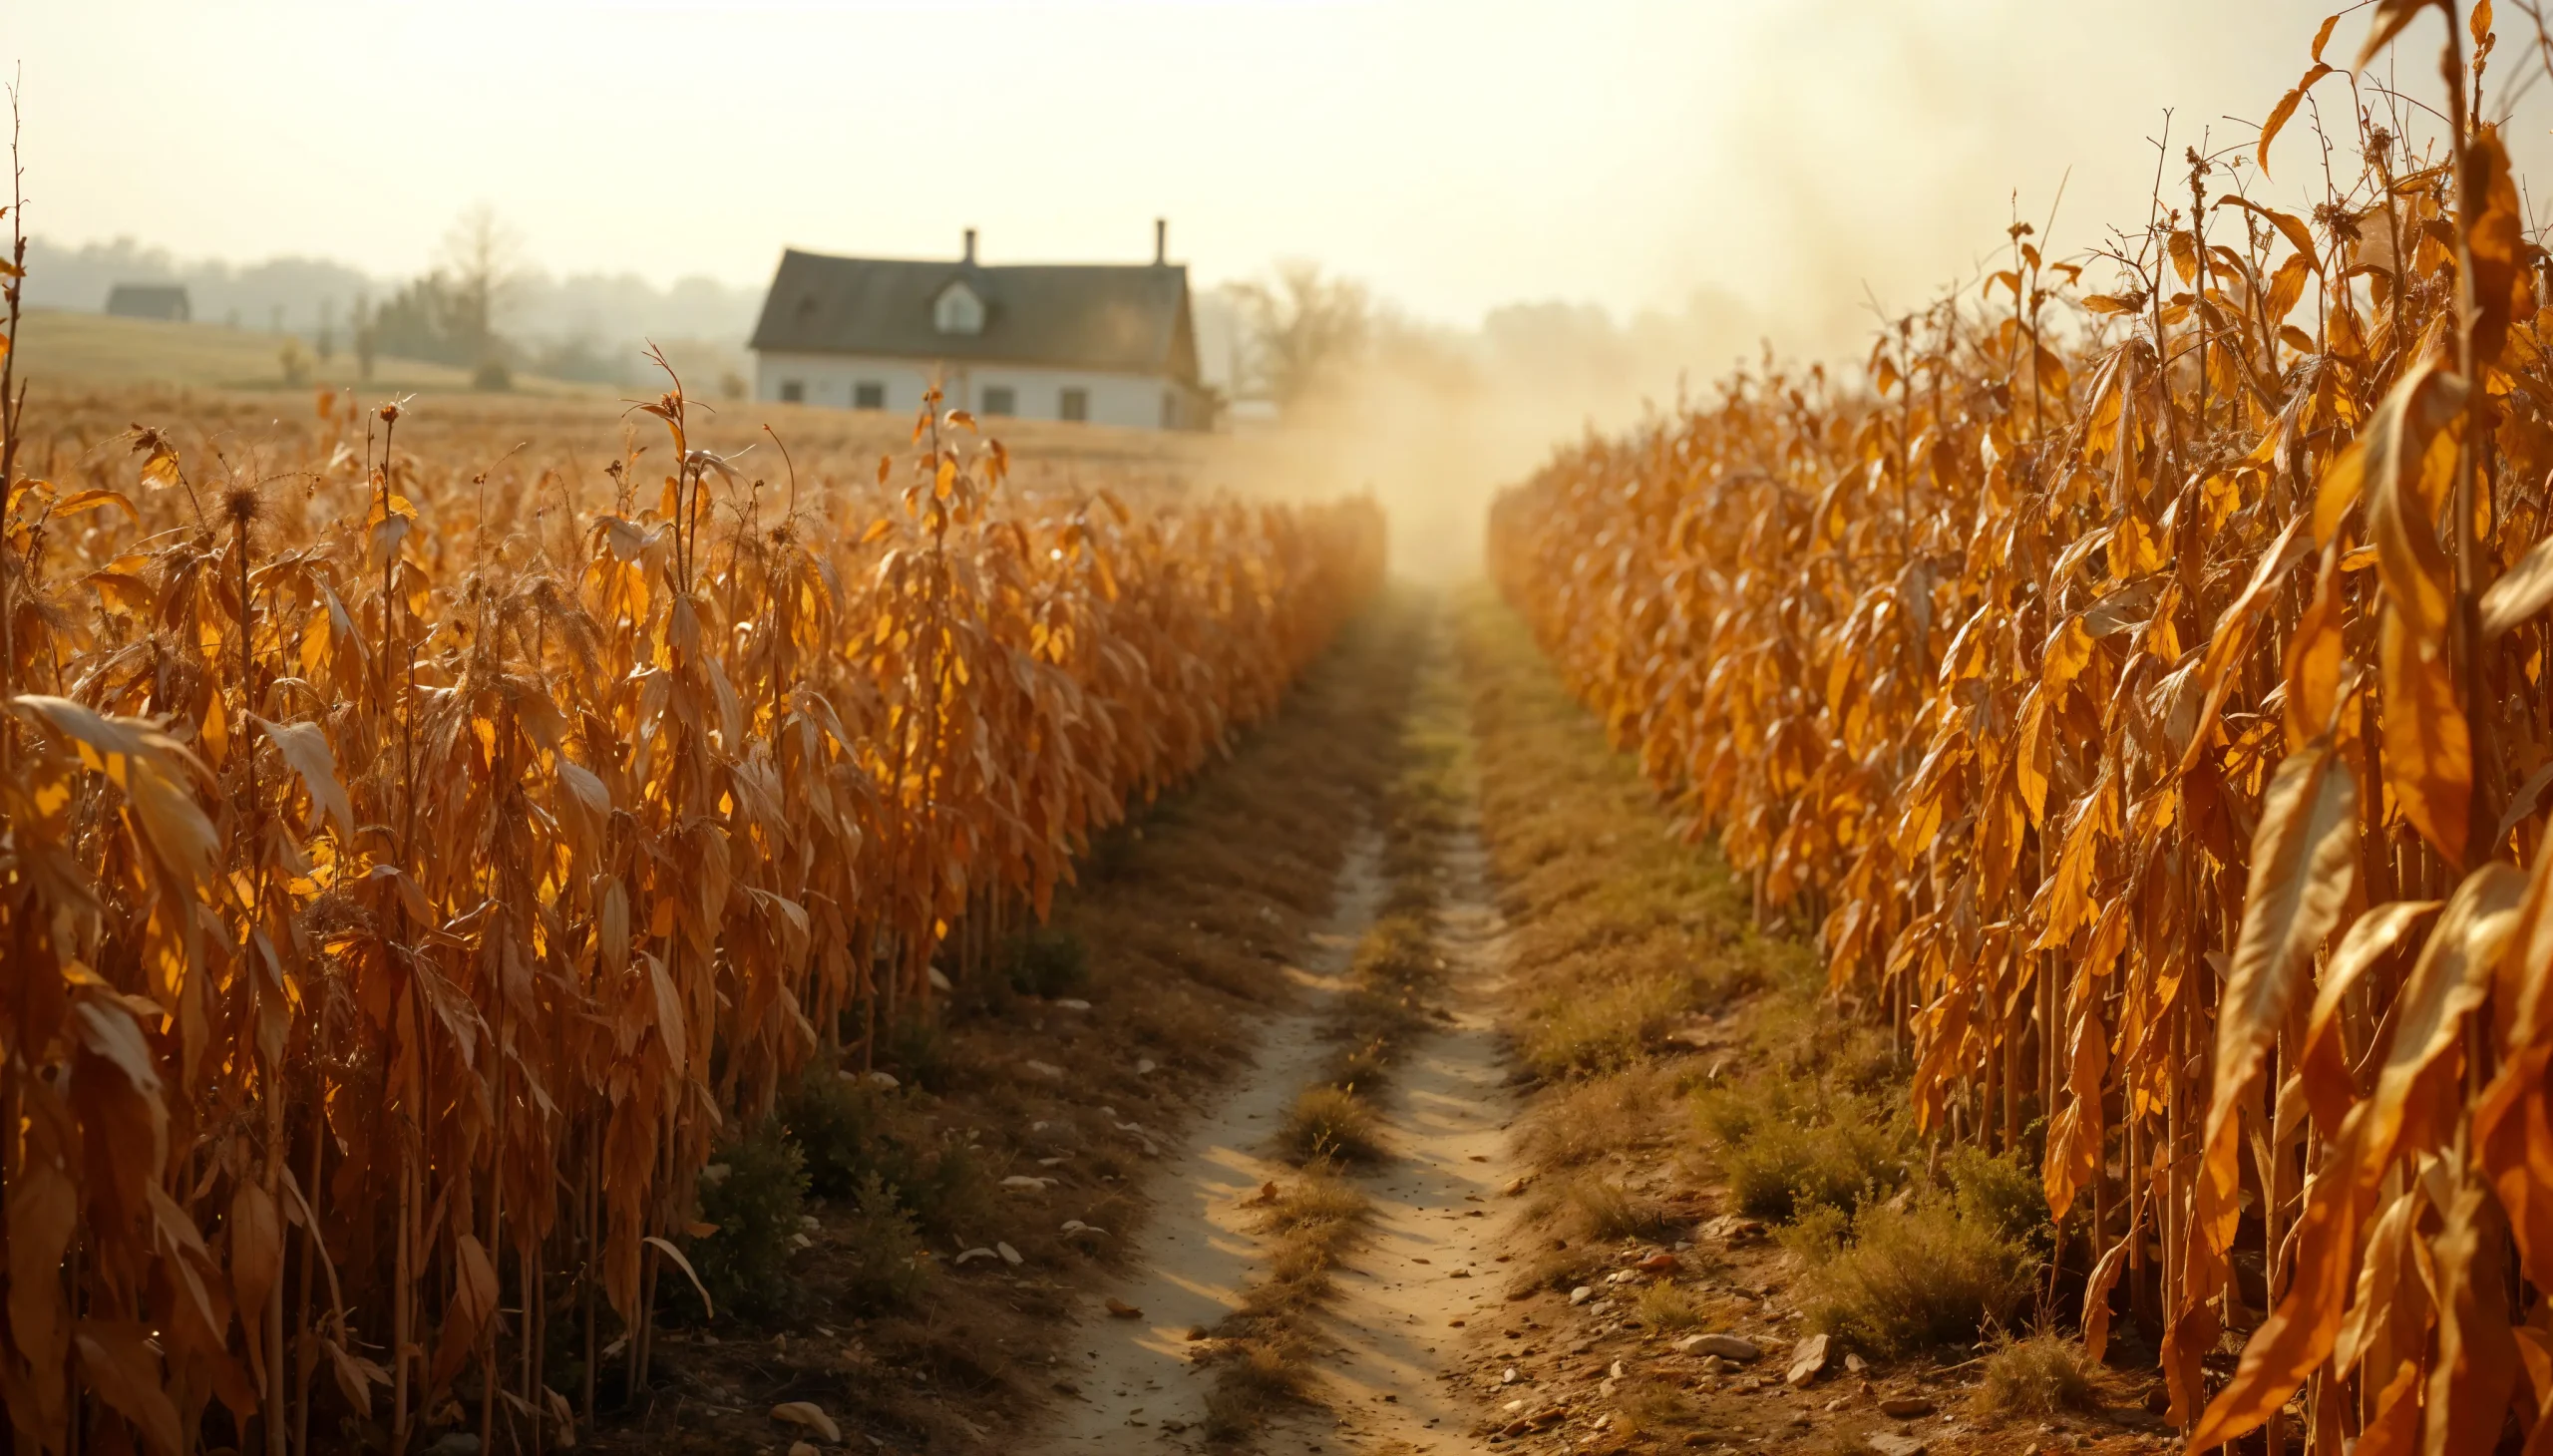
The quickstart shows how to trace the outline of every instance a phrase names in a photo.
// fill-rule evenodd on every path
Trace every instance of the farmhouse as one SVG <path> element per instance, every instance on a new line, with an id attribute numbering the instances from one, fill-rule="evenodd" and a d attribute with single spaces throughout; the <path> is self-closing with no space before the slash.
<path id="1" fill-rule="evenodd" d="M 1212 400 L 1200 382 L 1186 269 L 1166 258 L 1166 223 L 1156 222 L 1156 254 L 1151 265 L 983 265 L 976 260 L 975 230 L 965 230 L 963 255 L 952 261 L 852 258 L 786 250 L 752 338 L 758 399 L 840 408 L 913 410 L 933 378 L 940 382 L 946 405 L 986 417 L 1011 416 L 1157 429 L 1206 429 L 1213 424 Z"/>
<path id="2" fill-rule="evenodd" d="M 188 294 L 184 286 L 126 282 L 112 285 L 104 311 L 111 315 L 184 322 L 191 318 Z"/>

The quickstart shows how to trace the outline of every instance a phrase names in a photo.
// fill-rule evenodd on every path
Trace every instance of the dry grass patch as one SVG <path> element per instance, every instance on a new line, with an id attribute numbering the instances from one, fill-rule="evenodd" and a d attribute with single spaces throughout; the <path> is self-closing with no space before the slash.
<path id="1" fill-rule="evenodd" d="M 2008 1319 L 2029 1291 L 2036 1262 L 2021 1243 L 1959 1205 L 1957 1200 L 1933 1195 L 1903 1208 L 1867 1209 L 1826 1260 L 1811 1265 L 1802 1278 L 1803 1303 L 1816 1327 L 1874 1354 L 1896 1356 L 1975 1341 L 1985 1327 Z"/>
<path id="2" fill-rule="evenodd" d="M 1615 1396 L 1616 1429 L 1620 1436 L 1627 1438 L 1692 1425 L 1700 1414 L 1693 1400 L 1677 1387 L 1658 1379 L 1640 1378 L 1626 1382 Z"/>
<path id="3" fill-rule="evenodd" d="M 1982 1409 L 1993 1414 L 2046 1416 L 2066 1411 L 2088 1412 L 2100 1408 L 2101 1367 L 2090 1358 L 2079 1341 L 2050 1329 L 2018 1337 L 2005 1336 L 1997 1340 L 1986 1359 L 1977 1399 Z"/>
<path id="4" fill-rule="evenodd" d="M 1207 1438 L 1217 1441 L 1239 1440 L 1259 1428 L 1274 1410 L 1305 1400 L 1309 1392 L 1309 1364 L 1304 1350 L 1294 1341 L 1251 1338 L 1236 1341 L 1220 1359 L 1216 1380 L 1207 1397 L 1203 1427 Z"/>
<path id="5" fill-rule="evenodd" d="M 1278 1145 L 1290 1161 L 1305 1165 L 1333 1161 L 1369 1162 L 1381 1155 L 1376 1137 L 1377 1117 L 1367 1102 L 1349 1088 L 1340 1086 L 1316 1086 L 1301 1093 L 1287 1112 L 1277 1134 Z"/>
<path id="6" fill-rule="evenodd" d="M 1348 985 L 1331 1016 L 1328 1033 L 1337 1045 L 1325 1077 L 1335 1087 L 1360 1092 L 1375 1091 L 1403 1046 L 1424 1028 L 1426 995 L 1437 979 L 1440 965 L 1426 919 L 1436 901 L 1432 878 L 1410 873 L 1393 880 L 1384 912 L 1359 939 L 1348 970 Z M 1399 841 L 1404 835 L 1397 822 L 1386 840 Z"/>
<path id="7" fill-rule="evenodd" d="M 1900 1355 L 1975 1341 L 1983 1330 L 2003 1326 L 2028 1294 L 2053 1239 L 2031 1169 L 2018 1154 L 1998 1156 L 1963 1147 L 1944 1160 L 1945 1186 L 1930 1187 L 1850 1216 L 1825 1208 L 1784 1240 L 1809 1268 L 1802 1281 L 1805 1305 L 1815 1325 L 1875 1354 Z"/>
<path id="8" fill-rule="evenodd" d="M 1670 1068 L 1646 1062 L 1627 1069 L 1617 1075 L 1563 1084 L 1552 1089 L 1528 1117 L 1522 1137 L 1523 1152 L 1538 1166 L 1549 1169 L 1573 1168 L 1633 1149 L 1660 1143 L 1670 1131 L 1676 1076 Z"/>
<path id="9" fill-rule="evenodd" d="M 1546 1078 L 1620 1070 L 1638 1060 L 1694 1003 L 1690 987 L 1674 978 L 1663 977 L 1595 987 L 1573 986 L 1569 993 L 1546 996 L 1520 1047 L 1527 1065 Z"/>
<path id="10" fill-rule="evenodd" d="M 1897 1114 L 1883 1103 L 1849 1096 L 1828 1097 L 1819 1089 L 1772 1079 L 1705 1093 L 1696 1099 L 1696 1118 L 1728 1183 L 1735 1208 L 1752 1217 L 1785 1222 L 1821 1205 L 1847 1210 L 1894 1192 L 1905 1180 L 1913 1148 Z"/>
<path id="11" fill-rule="evenodd" d="M 1661 1199 L 1591 1173 L 1583 1173 L 1539 1188 L 1524 1207 L 1523 1224 L 1533 1232 L 1533 1241 L 1509 1286 L 1510 1290 L 1538 1288 L 1569 1289 L 1615 1263 L 1615 1245 L 1671 1241 L 1684 1231 L 1673 1211 Z"/>
<path id="12" fill-rule="evenodd" d="M 1332 1274 L 1348 1245 L 1357 1237 L 1370 1206 L 1362 1192 L 1328 1163 L 1308 1166 L 1297 1180 L 1269 1198 L 1258 1229 L 1271 1240 L 1264 1274 L 1247 1290 L 1241 1307 L 1220 1325 L 1214 1383 L 1209 1393 L 1205 1426 L 1210 1438 L 1230 1441 L 1254 1430 L 1274 1407 L 1307 1399 L 1312 1386 L 1309 1315 L 1332 1291 Z"/>
<path id="13" fill-rule="evenodd" d="M 1660 1281 L 1642 1288 L 1635 1303 L 1635 1311 L 1642 1327 L 1664 1333 L 1675 1333 L 1701 1327 L 1708 1319 L 1707 1309 L 1689 1290 L 1670 1282 Z"/>
<path id="14" fill-rule="evenodd" d="M 1568 1212 L 1567 1225 L 1583 1239 L 1608 1241 L 1654 1240 L 1669 1237 L 1677 1231 L 1676 1218 L 1663 1202 L 1652 1196 L 1598 1177 L 1583 1177 L 1570 1184 L 1563 1196 Z"/>
<path id="15" fill-rule="evenodd" d="M 1815 969 L 1802 949 L 1751 926 L 1747 895 L 1710 849 L 1685 846 L 1663 832 L 1651 792 L 1629 762 L 1606 747 L 1507 609 L 1482 594 L 1462 606 L 1461 644 L 1475 730 L 1483 837 L 1513 931 L 1515 961 L 1526 967 L 1509 1018 L 1520 1060 L 1546 1082 L 1595 1082 L 1640 1070 L 1660 1054 L 1665 1034 L 1694 1012 L 1716 1009 L 1775 979 L 1810 979 Z M 1549 1166 L 1571 1166 L 1595 1155 L 1592 1138 L 1641 1135 L 1635 1125 L 1598 1120 L 1582 1139 L 1563 1130 L 1528 1151 Z M 1564 1123 L 1607 1105 L 1599 1096 L 1554 1121 Z"/>
<path id="16" fill-rule="evenodd" d="M 1309 1168 L 1291 1189 L 1283 1190 L 1271 1206 L 1261 1228 L 1276 1242 L 1271 1265 L 1281 1273 L 1288 1270 L 1299 1272 L 1294 1279 L 1277 1281 L 1292 1285 L 1289 1305 L 1302 1308 L 1326 1292 L 1326 1276 L 1371 1206 L 1357 1186 L 1327 1165 Z M 1317 1288 L 1306 1285 L 1316 1271 L 1321 1282 Z"/>

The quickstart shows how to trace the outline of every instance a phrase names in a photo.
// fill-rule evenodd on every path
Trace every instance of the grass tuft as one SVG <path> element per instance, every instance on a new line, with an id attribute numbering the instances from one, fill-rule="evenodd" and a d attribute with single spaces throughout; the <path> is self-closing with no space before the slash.
<path id="1" fill-rule="evenodd" d="M 1718 1155 L 1738 1208 L 1749 1216 L 1786 1222 L 1820 1206 L 1849 1209 L 1893 1190 L 1903 1176 L 1902 1147 L 1888 1131 L 1851 1116 L 1819 1123 L 1773 1122 L 1741 1143 L 1724 1146 Z"/>
<path id="2" fill-rule="evenodd" d="M 1678 1388 L 1655 1379 L 1634 1379 L 1618 1392 L 1615 1403 L 1619 1433 L 1626 1438 L 1633 1438 L 1694 1423 L 1701 1413 L 1695 1402 Z"/>
<path id="3" fill-rule="evenodd" d="M 1641 1324 L 1645 1328 L 1659 1332 L 1670 1333 L 1700 1328 L 1706 1321 L 1706 1310 L 1689 1290 L 1672 1283 L 1660 1281 L 1643 1288 L 1636 1300 L 1635 1311 Z"/>
<path id="4" fill-rule="evenodd" d="M 1943 1170 L 1959 1206 L 1969 1217 L 1980 1220 L 2044 1260 L 2052 1251 L 2054 1236 L 2042 1182 L 2033 1161 L 2016 1152 L 1998 1155 L 1973 1146 L 1960 1146 L 1946 1154 Z"/>
<path id="5" fill-rule="evenodd" d="M 1788 1076 L 1774 1070 L 1733 1087 L 1705 1092 L 1695 1099 L 1695 1117 L 1727 1178 L 1737 1209 L 1753 1217 L 1788 1222 L 1819 1206 L 1849 1209 L 1895 1189 L 1904 1180 L 1910 1143 L 1900 1118 L 1876 1098 L 1829 1091 L 1811 1077 Z"/>
<path id="6" fill-rule="evenodd" d="M 906 1083 L 936 1093 L 946 1093 L 958 1084 L 963 1068 L 944 1022 L 922 1013 L 905 1012 L 881 1028 L 876 1055 L 877 1065 Z"/>
<path id="7" fill-rule="evenodd" d="M 819 1059 L 786 1090 L 777 1109 L 777 1123 L 802 1154 L 809 1193 L 833 1202 L 853 1198 L 873 1175 L 922 1228 L 935 1232 L 980 1226 L 997 1205 L 993 1178 L 978 1153 L 963 1144 L 936 1140 L 912 1099 L 838 1073 L 829 1060 Z"/>
<path id="8" fill-rule="evenodd" d="M 1583 1238 L 1603 1241 L 1655 1240 L 1674 1234 L 1676 1226 L 1671 1212 L 1656 1198 L 1599 1178 L 1585 1176 L 1570 1184 L 1564 1196 L 1570 1213 L 1570 1223 Z"/>
<path id="9" fill-rule="evenodd" d="M 1310 1346 L 1305 1316 L 1331 1293 L 1331 1272 L 1361 1228 L 1370 1204 L 1362 1192 L 1328 1163 L 1314 1164 L 1270 1202 L 1258 1228 L 1271 1240 L 1263 1274 L 1245 1292 L 1242 1305 L 1219 1329 L 1225 1340 L 1207 1402 L 1206 1431 L 1210 1438 L 1231 1441 L 1256 1429 L 1273 1407 L 1304 1400 L 1310 1387 Z"/>
<path id="10" fill-rule="evenodd" d="M 1278 1145 L 1289 1159 L 1301 1166 L 1330 1161 L 1372 1162 L 1382 1155 L 1377 1139 L 1377 1116 L 1349 1086 L 1319 1086 L 1304 1090 L 1288 1110 L 1277 1132 Z"/>
<path id="11" fill-rule="evenodd" d="M 1269 1232 L 1287 1237 L 1327 1238 L 1361 1218 L 1368 1207 L 1366 1198 L 1353 1184 L 1325 1167 L 1309 1170 L 1291 1189 L 1282 1191 L 1273 1205 L 1264 1225 Z"/>
<path id="12" fill-rule="evenodd" d="M 874 1170 L 867 1175 L 849 1202 L 848 1219 L 831 1233 L 847 1259 L 845 1289 L 857 1300 L 883 1308 L 908 1308 L 917 1300 L 928 1273 L 921 1259 L 922 1245 L 913 1217 Z"/>
<path id="13" fill-rule="evenodd" d="M 1796 1219 L 1775 1229 L 1774 1238 L 1803 1268 L 1822 1265 L 1842 1252 L 1851 1239 L 1853 1221 L 1850 1212 L 1833 1205 L 1821 1205 L 1804 1210 Z"/>
<path id="14" fill-rule="evenodd" d="M 1234 1442 L 1258 1430 L 1272 1410 L 1304 1400 L 1308 1385 L 1308 1366 L 1299 1353 L 1284 1343 L 1264 1339 L 1244 1339 L 1219 1361 L 1216 1382 L 1208 1394 L 1203 1427 L 1209 1440 Z"/>
<path id="15" fill-rule="evenodd" d="M 2079 1341 L 2048 1329 L 2017 1338 L 2006 1336 L 1998 1340 L 1986 1359 L 1977 1400 L 1985 1410 L 1997 1414 L 2046 1416 L 2065 1411 L 2089 1411 L 2099 1408 L 2099 1366 L 2091 1360 Z"/>
<path id="16" fill-rule="evenodd" d="M 752 1135 L 720 1147 L 699 1178 L 699 1216 L 714 1232 L 691 1241 L 689 1259 L 719 1309 L 755 1316 L 773 1314 L 785 1301 L 789 1288 L 786 1275 L 793 1236 L 798 1234 L 808 1184 L 801 1151 L 768 1123 Z M 689 1304 L 698 1297 L 684 1280 L 665 1279 L 658 1284 L 666 1298 Z"/>
<path id="17" fill-rule="evenodd" d="M 1524 1038 L 1520 1053 L 1530 1068 L 1547 1079 L 1622 1070 L 1636 1063 L 1692 1004 L 1691 987 L 1679 978 L 1638 980 L 1550 999 Z"/>
<path id="18" fill-rule="evenodd" d="M 1976 1340 L 1984 1326 L 2006 1319 L 2028 1291 L 2036 1262 L 2025 1248 L 1987 1219 L 1974 1216 L 1953 1199 L 1936 1195 L 1916 1200 L 1909 1206 L 1868 1208 L 1853 1222 L 1851 1236 L 1823 1262 L 1810 1267 L 1803 1280 L 1805 1306 L 1817 1327 L 1875 1354 L 1902 1355 Z"/>
<path id="19" fill-rule="evenodd" d="M 1524 1151 L 1538 1166 L 1553 1168 L 1579 1167 L 1633 1149 L 1656 1144 L 1665 1133 L 1674 1094 L 1672 1072 L 1662 1063 L 1641 1063 L 1615 1074 L 1566 1083 L 1550 1089 L 1525 1124 Z"/>

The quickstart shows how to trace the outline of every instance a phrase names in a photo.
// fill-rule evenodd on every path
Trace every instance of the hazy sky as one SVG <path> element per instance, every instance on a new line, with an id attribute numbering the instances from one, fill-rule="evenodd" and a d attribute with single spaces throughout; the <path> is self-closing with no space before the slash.
<path id="1" fill-rule="evenodd" d="M 863 254 L 953 255 L 962 226 L 980 226 L 985 260 L 1143 259 L 1154 215 L 1171 217 L 1173 249 L 1206 283 L 1249 274 L 1287 254 L 1317 257 L 1426 317 L 1463 324 L 1507 300 L 1567 298 L 1629 312 L 1721 287 L 1812 334 L 1811 312 L 1850 313 L 1865 284 L 1892 303 L 1918 299 L 2000 242 L 2012 190 L 2038 219 L 2070 164 L 2059 243 L 2141 216 L 2161 108 L 2178 107 L 2175 139 L 2243 139 L 2298 72 L 2327 0 L 1588 0 L 1526 5 L 1483 0 L 995 0 L 926 4 L 848 0 L 745 4 L 564 0 L 205 4 L 198 0 L 0 0 L 0 61 L 22 65 L 31 227 L 63 243 L 130 235 L 186 256 L 330 255 L 385 272 L 421 269 L 457 211 L 485 199 L 518 227 L 538 265 L 761 281 L 785 244 Z M 2300 123 L 2272 161 L 2301 185 L 2315 161 Z M 2346 64 L 2364 24 L 2344 19 L 2330 58 Z M 2318 93 L 2337 114 L 2348 94 L 2337 78 Z"/>

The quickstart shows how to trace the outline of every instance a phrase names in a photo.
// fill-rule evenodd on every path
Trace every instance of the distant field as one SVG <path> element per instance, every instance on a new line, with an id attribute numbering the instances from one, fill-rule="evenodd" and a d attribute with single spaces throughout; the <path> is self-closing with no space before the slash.
<path id="1" fill-rule="evenodd" d="M 222 389 L 284 389 L 282 359 L 286 336 L 206 323 L 177 323 L 65 310 L 37 309 L 25 314 L 18 342 L 21 369 L 38 377 L 92 383 L 148 383 Z M 467 388 L 469 372 L 453 366 L 387 356 L 376 359 L 374 387 L 394 391 Z M 343 348 L 323 364 L 301 345 L 312 380 L 353 379 L 356 367 L 351 350 Z M 547 394 L 599 394 L 601 386 L 525 377 L 518 387 Z"/>
<path id="2" fill-rule="evenodd" d="M 250 444 L 310 418 L 321 389 L 349 387 L 355 362 L 343 349 L 328 363 L 310 362 L 311 383 L 287 387 L 280 368 L 281 336 L 209 324 L 181 324 L 57 310 L 34 310 L 23 321 L 17 369 L 35 390 L 28 420 L 30 446 L 56 459 L 76 458 L 137 423 Z M 629 431 L 651 446 L 662 438 L 653 421 L 629 415 L 641 391 L 519 375 L 511 393 L 474 392 L 458 367 L 383 356 L 361 394 L 367 401 L 411 397 L 400 430 L 401 444 L 434 454 L 485 448 L 501 436 L 521 441 L 528 457 L 567 475 L 595 470 L 620 452 Z M 1262 428 L 1244 434 L 1178 434 L 1049 421 L 986 419 L 981 426 L 1004 443 L 1022 477 L 1195 490 L 1228 488 L 1253 497 L 1305 498 L 1336 494 L 1336 463 Z M 787 472 L 768 424 L 802 473 L 872 472 L 879 456 L 910 451 L 912 415 L 902 411 L 855 411 L 707 397 L 712 381 L 685 377 L 697 411 L 694 439 L 721 453 L 746 452 L 738 468 L 779 481 Z"/>
<path id="3" fill-rule="evenodd" d="M 30 346 L 25 366 L 34 386 L 27 417 L 27 447 L 45 475 L 118 453 L 135 424 L 152 426 L 239 457 L 287 458 L 304 450 L 323 387 L 219 387 L 84 378 Z M 360 391 L 364 402 L 402 399 L 399 446 L 431 458 L 483 457 L 485 469 L 502 453 L 596 490 L 604 490 L 603 467 L 634 446 L 662 457 L 662 425 L 635 410 L 636 390 L 625 398 L 590 389 L 576 394 L 483 393 L 461 388 L 446 369 L 443 380 L 375 386 Z M 1331 491 L 1289 486 L 1259 467 L 1257 452 L 1225 435 L 1163 433 L 1047 421 L 987 420 L 984 431 L 1004 443 L 1021 483 L 1141 492 L 1234 490 L 1253 497 L 1327 496 Z M 911 453 L 913 416 L 901 412 L 830 410 L 773 403 L 693 400 L 693 442 L 734 459 L 739 472 L 781 485 L 793 464 L 802 479 L 874 476 L 879 457 Z"/>

